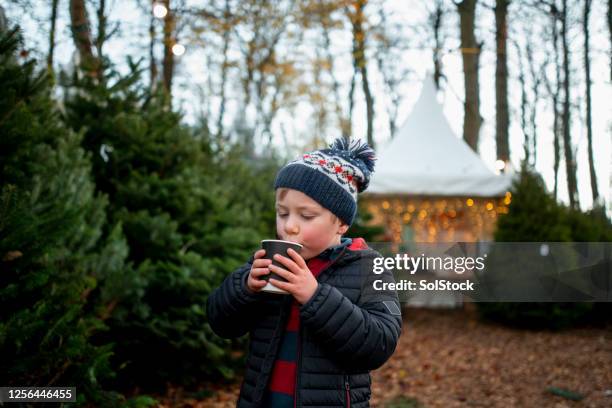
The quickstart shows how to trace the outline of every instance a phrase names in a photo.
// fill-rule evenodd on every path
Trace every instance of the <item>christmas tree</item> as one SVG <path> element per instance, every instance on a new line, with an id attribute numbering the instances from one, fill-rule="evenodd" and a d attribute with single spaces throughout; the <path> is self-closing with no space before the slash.
<path id="1" fill-rule="evenodd" d="M 523 166 L 518 178 L 514 183 L 512 189 L 512 201 L 507 214 L 502 214 L 499 218 L 495 235 L 495 240 L 499 242 L 564 242 L 571 241 L 571 230 L 565 221 L 565 211 L 555 200 L 553 196 L 547 191 L 543 180 L 538 174 Z"/>
<path id="2" fill-rule="evenodd" d="M 0 35 L 0 187 L 0 383 L 6 386 L 77 386 L 77 401 L 87 401 L 100 405 L 122 401 L 122 395 L 102 390 L 99 382 L 114 374 L 108 360 L 112 352 L 112 343 L 94 343 L 91 336 L 105 329 L 105 314 L 130 288 L 123 279 L 127 247 L 119 225 L 108 226 L 105 213 L 108 202 L 106 197 L 95 192 L 89 155 L 80 147 L 81 136 L 65 127 L 58 114 L 45 73 L 36 73 L 35 61 L 20 62 L 17 56 L 20 38 L 17 29 Z"/>
<path id="3" fill-rule="evenodd" d="M 119 305 L 109 320 L 110 329 L 99 341 L 117 341 L 113 364 L 121 367 L 116 387 L 161 386 L 170 381 L 187 385 L 200 381 L 206 376 L 231 376 L 234 363 L 229 352 L 231 343 L 215 336 L 206 321 L 205 308 L 207 296 L 235 268 L 246 261 L 259 244 L 260 239 L 271 236 L 274 226 L 272 179 L 274 172 L 270 166 L 249 166 L 242 159 L 244 152 L 239 148 L 230 148 L 222 152 L 213 150 L 205 126 L 189 127 L 180 123 L 181 115 L 170 108 L 162 92 L 151 92 L 141 83 L 139 68 L 132 63 L 129 75 L 121 76 L 107 63 L 101 78 L 79 75 L 78 70 L 64 77 L 66 120 L 74 130 L 84 134 L 82 145 L 93 155 L 93 171 L 97 190 L 109 196 L 108 218 L 123 225 L 129 248 L 129 260 L 146 286 L 128 302 Z"/>
<path id="4" fill-rule="evenodd" d="M 610 222 L 602 211 L 597 208 L 587 213 L 583 213 L 578 210 L 572 210 L 556 202 L 551 193 L 547 191 L 543 179 L 524 165 L 512 189 L 512 202 L 507 213 L 499 217 L 495 238 L 496 242 L 569 242 L 592 241 L 610 241 L 611 234 Z M 557 302 L 539 303 L 491 303 L 478 303 L 479 311 L 483 317 L 520 327 L 560 329 L 580 323 L 594 320 L 594 310 L 599 307 L 592 303 L 561 303 Z M 496 255 L 496 265 L 508 265 L 508 273 L 513 274 L 537 271 L 539 267 L 535 261 L 545 259 L 537 256 L 520 256 L 508 251 L 502 251 L 507 260 L 500 258 L 495 252 L 490 254 L 490 259 Z M 557 249 L 556 260 L 562 264 L 571 265 L 572 259 L 572 250 L 568 246 Z M 561 252 L 566 258 L 561 260 Z M 561 250 L 567 248 L 567 253 Z"/>

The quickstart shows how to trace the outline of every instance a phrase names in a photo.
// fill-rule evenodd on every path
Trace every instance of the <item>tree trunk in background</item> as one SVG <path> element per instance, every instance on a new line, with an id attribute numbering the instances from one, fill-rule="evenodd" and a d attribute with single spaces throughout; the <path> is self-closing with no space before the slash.
<path id="1" fill-rule="evenodd" d="M 524 163 L 531 168 L 531 139 L 529 133 L 529 127 L 527 124 L 527 108 L 528 104 L 526 88 L 526 84 L 524 64 L 524 60 L 520 46 L 515 41 L 516 50 L 517 48 L 519 74 L 518 78 L 520 86 L 521 92 L 520 115 L 520 122 L 524 137 L 523 147 L 524 153 Z"/>
<path id="2" fill-rule="evenodd" d="M 172 88 L 172 83 L 174 71 L 174 55 L 172 51 L 172 48 L 175 43 L 174 33 L 175 27 L 175 17 L 170 7 L 170 0 L 163 0 L 164 5 L 168 11 L 164 19 L 163 35 L 164 53 L 162 66 L 163 70 L 163 85 L 168 99 L 168 103 L 171 104 Z"/>
<path id="3" fill-rule="evenodd" d="M 223 33 L 223 61 L 221 69 L 220 100 L 219 112 L 217 120 L 217 129 L 216 138 L 218 143 L 222 143 L 222 139 L 224 138 L 224 127 L 223 123 L 226 105 L 226 91 L 227 73 L 229 69 L 229 58 L 228 51 L 229 47 L 231 30 L 230 29 L 230 5 L 229 0 L 225 0 L 224 17 L 224 27 L 225 29 Z"/>
<path id="4" fill-rule="evenodd" d="M 434 48 L 433 52 L 434 68 L 434 80 L 437 91 L 440 89 L 440 80 L 443 75 L 442 72 L 442 46 L 441 30 L 444 13 L 442 2 L 438 0 L 435 5 L 435 9 L 430 16 L 430 20 L 432 25 L 434 37 Z"/>
<path id="5" fill-rule="evenodd" d="M 536 61 L 533 54 L 533 49 L 530 41 L 528 41 L 526 47 L 526 53 L 530 71 L 533 99 L 530 110 L 530 120 L 532 139 L 533 167 L 536 168 L 537 162 L 537 142 L 538 138 L 537 125 L 537 115 L 538 103 L 540 99 L 540 85 L 542 80 L 542 76 L 533 63 Z"/>
<path id="6" fill-rule="evenodd" d="M 558 188 L 558 174 L 560 158 L 560 146 L 559 142 L 560 138 L 560 127 L 558 103 L 559 97 L 558 86 L 553 87 L 549 78 L 545 74 L 543 77 L 543 81 L 552 100 L 553 114 L 553 136 L 554 158 L 553 164 L 554 178 L 553 197 L 557 200 Z M 555 55 L 555 67 L 557 78 L 559 78 L 559 71 L 557 55 Z"/>
<path id="7" fill-rule="evenodd" d="M 590 176 L 592 195 L 594 205 L 598 201 L 599 195 L 593 155 L 593 148 L 592 141 L 593 137 L 592 132 L 592 117 L 591 94 L 591 79 L 590 56 L 590 44 L 589 19 L 591 4 L 591 0 L 585 0 L 584 3 L 583 24 L 584 40 L 584 56 L 586 99 L 586 121 L 588 148 L 588 156 Z"/>
<path id="8" fill-rule="evenodd" d="M 497 0 L 495 8 L 496 32 L 496 40 L 497 58 L 495 79 L 496 95 L 496 139 L 497 159 L 505 162 L 509 162 L 509 147 L 508 138 L 509 122 L 507 81 L 508 77 L 507 64 L 507 12 L 509 0 Z"/>
<path id="9" fill-rule="evenodd" d="M 363 63 L 360 67 L 363 91 L 365 96 L 367 113 L 367 136 L 368 144 L 373 148 L 375 147 L 375 143 L 373 139 L 373 131 L 374 109 L 374 102 L 372 94 L 369 87 L 369 83 L 367 71 L 367 67 L 364 59 Z"/>
<path id="10" fill-rule="evenodd" d="M 329 21 L 324 14 L 322 17 L 322 24 L 323 44 L 325 51 L 326 64 L 327 64 L 330 77 L 332 81 L 332 87 L 334 95 L 334 107 L 341 131 L 342 135 L 346 140 L 350 140 L 351 129 L 350 126 L 350 121 L 343 112 L 339 88 L 340 90 L 340 85 L 334 71 L 334 55 L 331 48 L 331 40 L 329 30 Z"/>
<path id="11" fill-rule="evenodd" d="M 553 121 L 554 143 L 554 198 L 557 199 L 558 195 L 558 174 L 560 165 L 561 133 L 561 125 L 559 103 L 560 99 L 561 77 L 561 68 L 559 58 L 559 49 L 558 16 L 555 11 L 552 15 L 552 29 L 554 53 L 555 81 L 554 90 L 549 85 L 549 92 L 552 96 L 553 100 L 553 112 L 554 116 Z M 548 85 L 550 83 L 545 75 L 545 77 Z"/>
<path id="12" fill-rule="evenodd" d="M 349 98 L 348 119 L 346 125 L 347 133 L 345 139 L 350 142 L 352 138 L 352 123 L 354 104 L 354 95 L 356 79 L 356 75 L 357 75 L 356 71 L 353 71 L 350 84 L 349 91 L 348 100 Z"/>
<path id="13" fill-rule="evenodd" d="M 563 67 L 564 77 L 563 84 L 564 94 L 562 119 L 563 125 L 563 138 L 567 178 L 568 190 L 570 206 L 575 209 L 579 208 L 579 203 L 576 178 L 576 163 L 574 159 L 573 150 L 571 139 L 570 82 L 570 72 L 569 51 L 567 21 L 567 0 L 563 0 L 561 14 L 561 36 L 563 52 Z"/>
<path id="14" fill-rule="evenodd" d="M 84 0 L 70 0 L 70 12 L 72 36 L 80 58 L 80 65 L 83 70 L 93 77 L 97 76 L 98 63 L 93 51 L 93 44 L 90 27 L 90 24 Z"/>
<path id="15" fill-rule="evenodd" d="M 8 22 L 6 17 L 5 12 L 2 6 L 0 4 L 0 33 L 3 33 L 7 31 L 8 29 Z"/>
<path id="16" fill-rule="evenodd" d="M 367 62 L 365 54 L 365 50 L 366 34 L 364 30 L 364 25 L 365 17 L 364 10 L 368 3 L 368 0 L 355 0 L 349 7 L 354 9 L 348 13 L 352 25 L 353 43 L 353 63 L 355 72 L 359 72 L 361 76 L 362 86 L 365 98 L 367 115 L 367 141 L 370 146 L 374 148 L 373 131 L 374 107 L 374 101 L 373 96 L 370 90 L 369 81 L 367 70 Z"/>
<path id="17" fill-rule="evenodd" d="M 155 90 L 157 83 L 157 77 L 158 73 L 157 62 L 155 56 L 156 35 L 155 24 L 155 17 L 152 12 L 150 12 L 149 31 L 149 58 L 150 86 L 151 90 Z M 151 6 L 152 8 L 156 0 L 151 0 Z"/>
<path id="18" fill-rule="evenodd" d="M 55 37 L 57 16 L 58 0 L 53 0 L 51 6 L 51 23 L 49 35 L 49 49 L 47 59 L 47 68 L 49 73 L 52 74 L 53 72 L 53 66 L 55 43 Z"/>
<path id="19" fill-rule="evenodd" d="M 394 34 L 390 32 L 387 14 L 382 4 L 378 10 L 379 21 L 377 27 L 373 27 L 370 31 L 375 39 L 373 57 L 376 62 L 379 72 L 384 84 L 383 91 L 384 95 L 383 100 L 388 99 L 384 105 L 388 118 L 390 137 L 394 138 L 397 128 L 397 123 L 398 111 L 403 97 L 400 89 L 400 85 L 406 74 L 406 70 L 397 71 L 398 54 L 394 51 L 398 50 L 402 46 L 398 43 L 406 41 L 396 38 Z"/>
<path id="20" fill-rule="evenodd" d="M 608 20 L 608 27 L 610 39 L 610 47 L 612 48 L 612 0 L 608 0 L 608 10 L 607 14 Z M 610 51 L 610 79 L 612 82 L 612 49 Z"/>
<path id="21" fill-rule="evenodd" d="M 464 113 L 463 136 L 468 145 L 477 153 L 478 147 L 479 130 L 481 125 L 482 119 L 479 112 L 479 79 L 478 75 L 479 67 L 479 58 L 482 44 L 477 43 L 474 32 L 475 22 L 475 12 L 477 0 L 464 0 L 460 3 L 457 3 L 460 19 L 461 45 L 463 59 L 464 79 L 465 96 L 464 107 Z"/>
<path id="22" fill-rule="evenodd" d="M 558 176 L 560 164 L 560 159 L 561 153 L 560 151 L 561 147 L 560 138 L 561 140 L 560 129 L 560 122 L 559 118 L 560 114 L 557 108 L 555 108 L 553 124 L 554 130 L 554 138 L 553 142 L 554 152 L 554 162 L 553 166 L 554 174 L 554 189 L 553 194 L 556 201 L 558 194 Z M 558 100 L 556 96 L 553 100 L 555 105 L 558 106 Z"/>
<path id="23" fill-rule="evenodd" d="M 97 37 L 95 43 L 97 52 L 97 56 L 101 59 L 103 54 L 102 50 L 104 43 L 107 38 L 107 18 L 105 14 L 105 8 L 106 0 L 99 0 L 98 11 L 97 9 L 98 26 L 98 30 Z"/>

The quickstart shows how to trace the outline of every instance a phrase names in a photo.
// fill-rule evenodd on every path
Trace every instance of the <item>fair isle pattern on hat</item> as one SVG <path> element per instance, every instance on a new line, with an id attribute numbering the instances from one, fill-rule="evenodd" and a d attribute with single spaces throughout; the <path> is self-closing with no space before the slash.
<path id="1" fill-rule="evenodd" d="M 369 183 L 370 176 L 374 169 L 375 154 L 368 144 L 357 140 L 350 143 L 345 138 L 337 138 L 329 148 L 306 153 L 299 158 L 287 164 L 278 173 L 274 185 L 274 189 L 283 188 L 294 189 L 303 193 L 310 197 L 337 216 L 344 222 L 350 226 L 354 220 L 357 210 L 357 195 L 365 190 Z"/>
<path id="2" fill-rule="evenodd" d="M 304 165 L 313 169 L 320 171 L 338 184 L 356 200 L 358 191 L 357 186 L 357 180 L 365 178 L 363 172 L 357 167 L 351 164 L 346 160 L 338 156 L 322 151 L 314 151 L 303 155 L 301 159 L 297 159 L 287 164 L 287 166 L 299 164 Z"/>

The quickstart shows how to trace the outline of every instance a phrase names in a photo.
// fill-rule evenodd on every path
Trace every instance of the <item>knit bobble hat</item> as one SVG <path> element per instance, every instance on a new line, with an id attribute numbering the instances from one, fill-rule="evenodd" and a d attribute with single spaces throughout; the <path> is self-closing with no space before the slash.
<path id="1" fill-rule="evenodd" d="M 357 210 L 357 194 L 363 192 L 368 186 L 371 174 L 374 170 L 375 152 L 367 143 L 362 143 L 358 140 L 349 143 L 345 138 L 337 138 L 329 148 L 315 151 L 304 154 L 299 158 L 286 164 L 278 173 L 274 185 L 275 190 L 279 188 L 288 188 L 297 190 L 307 195 L 334 214 L 341 220 L 349 226 L 353 223 Z"/>

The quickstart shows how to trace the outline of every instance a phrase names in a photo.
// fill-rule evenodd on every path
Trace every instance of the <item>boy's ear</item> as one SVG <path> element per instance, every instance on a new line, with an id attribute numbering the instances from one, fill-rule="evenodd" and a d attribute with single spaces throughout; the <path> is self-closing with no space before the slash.
<path id="1" fill-rule="evenodd" d="M 349 228 L 350 227 L 346 224 L 342 223 L 339 228 L 338 231 L 339 234 L 344 235 L 347 231 Z"/>

